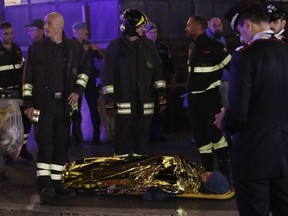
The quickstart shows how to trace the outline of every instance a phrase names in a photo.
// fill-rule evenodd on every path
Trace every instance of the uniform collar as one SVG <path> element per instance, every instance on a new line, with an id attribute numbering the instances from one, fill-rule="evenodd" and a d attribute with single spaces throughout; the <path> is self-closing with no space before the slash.
<path id="1" fill-rule="evenodd" d="M 254 35 L 254 36 L 251 42 L 255 41 L 259 39 L 270 39 L 274 33 L 272 30 L 265 30 L 267 31 L 262 31 Z"/>

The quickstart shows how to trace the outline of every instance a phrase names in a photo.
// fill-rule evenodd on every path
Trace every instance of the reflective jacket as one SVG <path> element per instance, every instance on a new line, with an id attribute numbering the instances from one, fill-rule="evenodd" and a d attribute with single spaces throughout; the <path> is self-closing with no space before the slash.
<path id="1" fill-rule="evenodd" d="M 228 68 L 229 63 L 231 59 L 231 56 L 226 49 L 224 45 L 220 42 L 216 40 L 210 38 L 204 33 L 196 39 L 194 45 L 193 50 L 189 49 L 188 70 L 187 90 L 193 94 L 202 93 L 206 91 L 220 86 L 224 68 Z"/>
<path id="2" fill-rule="evenodd" d="M 19 97 L 21 97 L 22 80 L 23 72 L 23 68 L 24 59 L 22 55 L 22 52 L 19 46 L 14 43 L 12 43 L 12 47 L 10 51 L 3 47 L 2 43 L 0 43 L 0 90 L 14 90 L 19 91 Z"/>
<path id="3" fill-rule="evenodd" d="M 32 107 L 34 108 L 34 116 L 33 120 L 37 122 L 41 120 L 41 116 L 45 115 L 44 111 L 47 105 L 47 102 L 51 94 L 52 72 L 51 70 L 55 56 L 55 43 L 46 38 L 35 42 L 29 47 L 28 51 L 27 62 L 25 65 L 24 73 L 23 96 L 24 102 L 23 104 L 25 108 Z M 69 39 L 63 38 L 64 62 L 62 66 L 64 66 L 64 90 L 63 95 L 65 100 L 67 101 L 65 110 L 70 111 L 70 106 L 68 103 L 68 97 L 73 91 L 81 96 L 87 84 L 90 69 L 88 55 L 84 50 L 79 42 Z"/>
<path id="4" fill-rule="evenodd" d="M 166 86 L 162 72 L 162 63 L 155 46 L 151 40 L 144 38 L 140 38 L 133 42 L 128 41 L 124 35 L 112 41 L 109 45 L 105 54 L 103 67 L 101 71 L 102 90 L 105 98 L 106 104 L 116 103 L 117 107 L 117 114 L 123 114 L 132 115 L 137 113 L 141 115 L 148 115 L 153 114 L 154 108 L 154 98 L 159 97 L 166 96 L 165 90 Z"/>

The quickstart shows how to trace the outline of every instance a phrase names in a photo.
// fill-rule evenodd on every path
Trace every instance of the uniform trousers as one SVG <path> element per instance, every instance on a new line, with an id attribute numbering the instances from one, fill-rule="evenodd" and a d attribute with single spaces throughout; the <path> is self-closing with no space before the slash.
<path id="1" fill-rule="evenodd" d="M 202 164 L 207 171 L 214 171 L 213 152 L 215 151 L 218 160 L 219 170 L 228 178 L 230 177 L 229 146 L 221 131 L 216 128 L 213 124 L 215 114 L 219 113 L 221 110 L 221 98 L 219 92 L 219 88 L 214 88 L 205 92 L 196 94 L 189 94 L 188 101 L 189 122 L 192 130 L 193 136 L 200 153 L 201 159 Z"/>
<path id="2" fill-rule="evenodd" d="M 56 189 L 62 188 L 62 181 L 61 177 L 67 157 L 68 151 L 68 146 L 70 134 L 69 123 L 65 117 L 64 108 L 65 104 L 63 99 L 50 98 L 48 102 L 46 111 L 41 121 L 40 125 L 35 125 L 35 138 L 37 142 L 38 146 L 37 161 L 37 184 L 38 190 L 42 190 L 44 188 L 52 185 Z"/>
<path id="3" fill-rule="evenodd" d="M 267 179 L 245 180 L 239 180 L 234 178 L 234 183 L 238 208 L 240 216 L 268 216 L 270 210 L 273 216 L 288 216 L 288 177 L 280 177 L 278 178 Z"/>
<path id="4" fill-rule="evenodd" d="M 149 140 L 149 133 L 151 126 L 151 120 L 152 116 L 150 115 L 138 117 L 134 117 L 130 115 L 116 114 L 115 119 L 115 155 L 131 154 L 136 153 L 134 154 L 147 155 L 147 147 Z"/>

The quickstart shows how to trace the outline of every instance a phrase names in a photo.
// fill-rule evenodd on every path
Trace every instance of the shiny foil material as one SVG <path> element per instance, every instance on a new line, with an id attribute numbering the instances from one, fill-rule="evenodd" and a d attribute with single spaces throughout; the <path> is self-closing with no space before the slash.
<path id="1" fill-rule="evenodd" d="M 63 173 L 63 180 L 65 188 L 75 189 L 79 191 L 92 191 L 97 194 L 109 194 L 113 195 L 134 192 L 145 192 L 148 188 L 153 187 L 159 188 L 168 193 L 177 194 L 181 194 L 185 193 L 189 194 L 193 193 L 197 193 L 201 183 L 201 176 L 204 171 L 203 167 L 194 163 L 189 162 L 178 156 L 144 156 L 140 157 L 103 157 L 85 158 L 67 165 Z"/>

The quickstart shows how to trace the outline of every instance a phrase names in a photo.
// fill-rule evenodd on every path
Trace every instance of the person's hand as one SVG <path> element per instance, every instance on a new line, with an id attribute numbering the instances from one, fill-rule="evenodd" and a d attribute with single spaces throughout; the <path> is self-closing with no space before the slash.
<path id="1" fill-rule="evenodd" d="M 16 149 L 15 156 L 18 157 L 20 155 L 23 145 L 21 145 Z"/>
<path id="2" fill-rule="evenodd" d="M 167 105 L 167 99 L 165 97 L 161 97 L 160 99 L 159 97 L 159 112 L 162 113 L 165 109 L 166 111 Z"/>
<path id="3" fill-rule="evenodd" d="M 94 51 L 97 51 L 101 48 L 96 44 L 92 43 L 88 45 L 90 46 L 89 47 Z"/>
<path id="4" fill-rule="evenodd" d="M 30 108 L 26 108 L 24 111 L 25 115 L 27 116 L 30 121 L 33 121 L 33 117 L 34 109 L 33 107 L 28 107 Z"/>
<path id="5" fill-rule="evenodd" d="M 109 116 L 114 116 L 116 111 L 115 103 L 110 103 L 105 105 L 106 114 Z"/>
<path id="6" fill-rule="evenodd" d="M 68 98 L 68 102 L 70 105 L 70 106 L 74 107 L 73 106 L 77 104 L 79 96 L 77 93 L 72 92 Z"/>
<path id="7" fill-rule="evenodd" d="M 85 44 L 84 43 L 83 48 L 86 52 L 87 51 L 89 50 L 90 46 Z"/>
<path id="8" fill-rule="evenodd" d="M 223 126 L 222 121 L 225 114 L 226 110 L 225 108 L 221 108 L 221 112 L 215 115 L 215 121 L 212 123 L 220 130 L 224 129 L 223 128 Z"/>
<path id="9" fill-rule="evenodd" d="M 188 108 L 188 93 L 184 93 L 186 94 L 181 95 L 181 98 L 183 98 L 183 106 L 184 108 Z"/>

